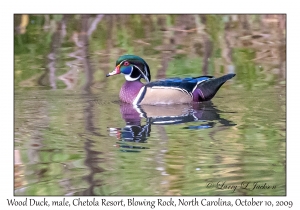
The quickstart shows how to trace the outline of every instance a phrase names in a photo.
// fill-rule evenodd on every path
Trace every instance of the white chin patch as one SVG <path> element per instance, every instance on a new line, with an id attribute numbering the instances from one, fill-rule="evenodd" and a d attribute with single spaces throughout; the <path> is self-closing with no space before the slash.
<path id="1" fill-rule="evenodd" d="M 130 75 L 125 75 L 125 79 L 128 81 L 134 81 L 138 79 L 139 79 L 139 77 L 135 78 L 131 78 Z"/>

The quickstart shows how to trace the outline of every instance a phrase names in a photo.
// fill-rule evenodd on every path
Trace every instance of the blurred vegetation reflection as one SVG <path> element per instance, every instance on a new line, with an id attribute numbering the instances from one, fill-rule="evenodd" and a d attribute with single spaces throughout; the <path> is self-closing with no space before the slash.
<path id="1" fill-rule="evenodd" d="M 14 25 L 15 145 L 15 195 L 22 195 L 286 195 L 286 172 L 286 114 L 286 15 L 199 15 L 193 14 L 177 15 L 26 15 L 15 15 Z M 135 54 L 144 58 L 149 65 L 154 79 L 169 77 L 177 77 L 207 75 L 220 76 L 226 73 L 236 73 L 234 80 L 225 84 L 212 102 L 187 107 L 173 108 L 171 120 L 154 116 L 152 108 L 142 107 L 138 110 L 130 106 L 118 103 L 118 94 L 124 79 L 121 75 L 108 80 L 104 76 L 114 68 L 116 59 L 123 54 Z M 276 185 L 276 189 L 251 191 L 243 189 L 233 191 L 206 187 L 208 182 L 217 183 L 219 180 L 229 185 L 238 185 L 244 181 L 265 183 Z M 169 113 L 164 108 L 160 108 L 161 113 Z"/>

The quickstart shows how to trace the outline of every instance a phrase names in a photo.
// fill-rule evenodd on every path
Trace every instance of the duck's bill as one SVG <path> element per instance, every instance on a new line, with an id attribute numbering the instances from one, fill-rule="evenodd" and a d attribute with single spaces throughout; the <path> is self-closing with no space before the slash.
<path id="1" fill-rule="evenodd" d="M 106 77 L 112 76 L 115 75 L 120 74 L 120 65 L 116 66 L 116 67 L 114 71 L 107 74 Z"/>

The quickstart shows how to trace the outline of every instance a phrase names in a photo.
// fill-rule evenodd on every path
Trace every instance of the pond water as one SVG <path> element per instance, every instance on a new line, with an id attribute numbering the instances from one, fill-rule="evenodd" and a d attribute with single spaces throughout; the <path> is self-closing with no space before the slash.
<path id="1" fill-rule="evenodd" d="M 285 16 L 276 15 L 59 15 L 15 15 L 15 40 L 14 143 L 14 183 L 15 195 L 221 195 L 286 195 L 286 103 L 285 66 Z M 183 77 L 207 74 L 218 77 L 233 71 L 237 76 L 225 83 L 211 101 L 202 103 L 159 106 L 134 106 L 119 102 L 119 91 L 125 79 L 122 75 L 106 78 L 106 74 L 114 69 L 116 58 L 125 53 L 137 54 L 145 59 L 150 67 L 153 80 L 166 77 Z"/>

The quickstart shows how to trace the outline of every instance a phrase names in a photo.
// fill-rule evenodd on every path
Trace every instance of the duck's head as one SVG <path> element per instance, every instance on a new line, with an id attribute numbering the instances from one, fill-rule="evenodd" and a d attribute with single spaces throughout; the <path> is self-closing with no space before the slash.
<path id="1" fill-rule="evenodd" d="M 125 79 L 128 81 L 134 81 L 139 80 L 143 78 L 148 82 L 150 82 L 151 78 L 150 71 L 148 64 L 140 57 L 135 55 L 121 55 L 116 62 L 116 66 L 114 71 L 106 75 L 106 77 L 116 75 L 121 73 L 125 75 Z"/>

